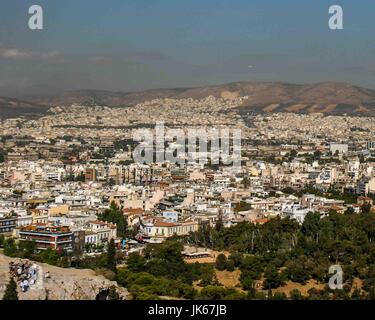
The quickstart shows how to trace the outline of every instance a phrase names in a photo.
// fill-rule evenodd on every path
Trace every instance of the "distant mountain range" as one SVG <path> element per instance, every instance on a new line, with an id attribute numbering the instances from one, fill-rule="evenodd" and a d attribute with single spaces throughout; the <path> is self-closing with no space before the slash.
<path id="1" fill-rule="evenodd" d="M 12 98 L 0 97 L 0 118 L 7 118 L 22 115 L 34 116 L 45 113 L 48 108 L 46 105 L 34 102 L 21 100 Z"/>
<path id="2" fill-rule="evenodd" d="M 9 98 L 0 98 L 0 116 L 4 117 L 43 113 L 50 107 L 56 105 L 70 105 L 74 103 L 89 105 L 104 105 L 112 107 L 122 107 L 131 106 L 141 102 L 158 98 L 172 98 L 176 99 L 187 98 L 201 99 L 211 95 L 217 97 L 232 97 L 249 96 L 248 100 L 237 109 L 239 113 L 258 112 L 270 113 L 276 112 L 314 113 L 319 112 L 329 115 L 352 115 L 375 116 L 375 90 L 367 89 L 345 83 L 327 82 L 307 85 L 269 82 L 236 82 L 221 85 L 192 88 L 157 89 L 126 93 L 97 90 L 87 90 L 69 91 L 59 95 L 26 97 L 21 100 Z"/>

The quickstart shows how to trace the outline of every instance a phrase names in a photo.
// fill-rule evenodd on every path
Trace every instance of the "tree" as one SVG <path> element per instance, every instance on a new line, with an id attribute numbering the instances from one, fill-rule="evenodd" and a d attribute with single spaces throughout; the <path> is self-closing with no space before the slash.
<path id="1" fill-rule="evenodd" d="M 294 289 L 290 291 L 290 299 L 293 300 L 302 300 L 304 299 L 301 293 L 298 289 Z"/>
<path id="2" fill-rule="evenodd" d="M 243 184 L 245 189 L 247 189 L 249 187 L 250 183 L 249 179 L 247 178 L 249 177 L 244 177 L 242 181 Z"/>
<path id="3" fill-rule="evenodd" d="M 108 295 L 107 300 L 121 300 L 121 299 L 117 291 L 115 286 L 111 286 L 108 290 Z"/>
<path id="4" fill-rule="evenodd" d="M 228 259 L 226 265 L 226 270 L 230 272 L 233 272 L 235 269 L 234 261 L 230 259 Z"/>
<path id="5" fill-rule="evenodd" d="M 4 150 L 1 149 L 0 152 L 0 163 L 3 163 L 5 160 L 5 154 Z"/>
<path id="6" fill-rule="evenodd" d="M 16 254 L 17 250 L 17 248 L 13 238 L 11 238 L 4 241 L 4 254 L 7 256 L 12 256 Z"/>
<path id="7" fill-rule="evenodd" d="M 227 295 L 232 294 L 236 291 L 234 290 L 228 289 L 224 287 L 220 286 L 207 286 L 201 290 L 200 295 L 201 299 L 216 300 L 220 300 L 224 299 Z"/>
<path id="8" fill-rule="evenodd" d="M 368 293 L 366 297 L 367 300 L 375 300 L 375 287 L 373 286 L 369 288 Z"/>
<path id="9" fill-rule="evenodd" d="M 371 208 L 371 204 L 367 203 L 363 205 L 362 208 L 362 213 L 370 213 Z"/>
<path id="10" fill-rule="evenodd" d="M 252 208 L 251 204 L 249 204 L 243 201 L 239 201 L 241 202 L 235 204 L 234 208 L 234 212 L 238 213 L 236 212 L 251 210 Z"/>
<path id="11" fill-rule="evenodd" d="M 299 153 L 295 150 L 292 150 L 290 153 L 290 158 L 291 160 L 295 158 L 298 154 Z"/>
<path id="12" fill-rule="evenodd" d="M 271 299 L 274 300 L 286 300 L 287 298 L 286 294 L 282 292 L 275 292 L 275 293 L 272 297 Z"/>
<path id="13" fill-rule="evenodd" d="M 144 251 L 144 255 L 147 260 L 147 271 L 152 274 L 156 276 L 163 276 L 174 279 L 180 279 L 187 283 L 191 283 L 192 279 L 192 275 L 189 271 L 188 267 L 183 258 L 182 254 L 183 246 L 180 242 L 171 239 L 166 241 L 161 244 L 148 246 Z"/>
<path id="14" fill-rule="evenodd" d="M 111 239 L 108 246 L 107 253 L 107 268 L 112 271 L 115 272 L 116 272 L 116 250 L 115 246 L 114 239 Z"/>
<path id="15" fill-rule="evenodd" d="M 264 280 L 263 285 L 264 289 L 272 289 L 277 288 L 283 285 L 284 283 L 281 276 L 275 267 L 272 266 L 272 267 L 267 268 L 264 275 L 266 279 Z"/>
<path id="16" fill-rule="evenodd" d="M 348 207 L 348 208 L 345 212 L 345 214 L 350 215 L 350 214 L 354 214 L 354 210 L 353 207 Z"/>
<path id="17" fill-rule="evenodd" d="M 261 258 L 257 256 L 248 256 L 244 258 L 243 258 L 240 266 L 241 272 L 241 279 L 249 277 L 254 280 L 259 279 L 260 279 L 261 275 L 263 271 L 263 267 Z"/>
<path id="18" fill-rule="evenodd" d="M 30 259 L 36 250 L 36 245 L 35 241 L 21 241 L 18 245 L 18 249 L 19 253 L 23 258 Z"/>
<path id="19" fill-rule="evenodd" d="M 319 160 L 322 155 L 321 151 L 318 150 L 314 152 L 314 160 Z"/>
<path id="20" fill-rule="evenodd" d="M 108 182 L 109 187 L 110 186 L 112 186 L 116 185 L 116 184 L 115 180 L 111 177 Z"/>
<path id="21" fill-rule="evenodd" d="M 99 220 L 109 222 L 116 224 L 117 228 L 117 233 L 120 237 L 124 238 L 126 237 L 127 227 L 127 221 L 124 215 L 121 210 L 116 204 L 115 202 L 111 202 L 110 207 L 110 208 L 105 210 L 103 213 L 98 215 Z"/>
<path id="22" fill-rule="evenodd" d="M 289 279 L 290 280 L 298 283 L 305 284 L 311 277 L 311 276 L 304 263 L 304 259 L 300 258 L 293 261 L 289 261 L 286 265 L 287 269 L 286 268 L 286 273 Z"/>
<path id="23" fill-rule="evenodd" d="M 253 293 L 255 294 L 255 283 L 254 279 L 250 276 L 246 274 L 242 273 L 241 274 L 240 278 L 241 284 L 243 289 Z"/>
<path id="24" fill-rule="evenodd" d="M 129 254 L 128 258 L 126 263 L 129 270 L 133 272 L 141 272 L 145 271 L 146 259 L 138 253 L 134 252 Z"/>
<path id="25" fill-rule="evenodd" d="M 223 254 L 219 254 L 216 259 L 215 265 L 216 269 L 217 269 L 221 271 L 225 270 L 227 265 L 227 259 L 225 255 Z"/>
<path id="26" fill-rule="evenodd" d="M 59 254 L 57 251 L 50 248 L 47 248 L 47 249 L 40 253 L 39 257 L 42 262 L 52 265 L 56 265 L 59 259 Z"/>
<path id="27" fill-rule="evenodd" d="M 250 300 L 252 300 L 256 298 L 256 294 L 257 292 L 255 288 L 253 287 L 255 286 L 251 287 L 250 287 L 247 292 L 247 298 Z"/>
<path id="28" fill-rule="evenodd" d="M 3 300 L 18 300 L 17 285 L 12 276 L 8 284 L 7 285 L 3 298 Z"/>
<path id="29" fill-rule="evenodd" d="M 199 284 L 201 287 L 205 287 L 209 285 L 213 285 L 214 281 L 214 274 L 212 273 L 203 273 L 201 277 L 202 278 Z"/>
<path id="30" fill-rule="evenodd" d="M 235 267 L 239 267 L 241 263 L 243 256 L 243 255 L 237 252 L 234 252 L 229 255 L 228 260 L 232 260 L 234 264 Z"/>
<path id="31" fill-rule="evenodd" d="M 218 220 L 216 221 L 215 228 L 216 231 L 219 232 L 223 229 L 224 225 L 223 224 L 222 212 L 221 214 L 220 212 Z"/>
<path id="32" fill-rule="evenodd" d="M 318 241 L 318 237 L 320 218 L 320 214 L 318 213 L 308 212 L 306 216 L 302 225 L 301 230 L 302 234 L 303 234 L 308 237 L 315 241 Z"/>

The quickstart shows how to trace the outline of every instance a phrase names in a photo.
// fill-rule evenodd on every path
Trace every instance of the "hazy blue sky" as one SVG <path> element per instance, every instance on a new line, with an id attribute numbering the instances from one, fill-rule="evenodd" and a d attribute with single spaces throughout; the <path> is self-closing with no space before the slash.
<path id="1" fill-rule="evenodd" d="M 222 83 L 241 80 L 282 81 L 289 82 L 344 81 L 375 89 L 375 1 L 371 0 L 273 0 L 66 0 L 62 1 L 50 0 L 2 0 L 0 6 L 0 95 L 44 93 L 70 89 L 91 88 L 127 91 L 159 87 L 180 87 Z M 28 29 L 28 7 L 33 4 L 40 4 L 44 10 L 44 31 L 32 31 Z M 328 7 L 333 4 L 341 4 L 344 10 L 344 30 L 333 31 L 328 28 Z"/>

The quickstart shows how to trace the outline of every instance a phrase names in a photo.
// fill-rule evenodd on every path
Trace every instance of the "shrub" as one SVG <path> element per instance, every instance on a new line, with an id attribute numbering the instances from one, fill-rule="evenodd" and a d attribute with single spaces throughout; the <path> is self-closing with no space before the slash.
<path id="1" fill-rule="evenodd" d="M 221 271 L 225 270 L 227 265 L 227 259 L 225 255 L 223 254 L 219 254 L 216 259 L 215 265 L 216 269 L 217 269 Z"/>
<path id="2" fill-rule="evenodd" d="M 235 266 L 233 260 L 228 259 L 226 265 L 226 270 L 232 272 L 235 270 Z"/>

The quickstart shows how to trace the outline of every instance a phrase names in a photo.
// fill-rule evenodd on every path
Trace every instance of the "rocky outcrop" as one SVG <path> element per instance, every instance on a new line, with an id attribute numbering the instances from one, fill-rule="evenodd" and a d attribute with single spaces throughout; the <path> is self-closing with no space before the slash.
<path id="1" fill-rule="evenodd" d="M 60 268 L 41 263 L 37 263 L 40 271 L 37 284 L 24 294 L 19 287 L 19 300 L 43 300 L 47 299 L 52 300 L 95 300 L 98 294 L 102 291 L 114 286 L 122 299 L 128 299 L 129 295 L 126 289 L 118 286 L 116 282 L 111 281 L 100 275 L 96 275 L 94 270 L 66 268 Z M 17 262 L 21 259 L 13 259 L 0 254 L 0 300 L 5 292 L 6 286 L 9 280 L 9 261 Z M 47 279 L 45 276 L 48 271 L 50 276 Z"/>

